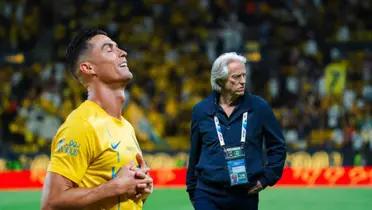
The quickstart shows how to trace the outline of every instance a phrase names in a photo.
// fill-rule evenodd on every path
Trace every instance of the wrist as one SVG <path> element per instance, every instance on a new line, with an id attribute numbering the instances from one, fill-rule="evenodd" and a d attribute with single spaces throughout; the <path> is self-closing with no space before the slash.
<path id="1" fill-rule="evenodd" d="M 110 196 L 122 196 L 127 197 L 127 193 L 126 186 L 119 182 L 122 180 L 120 180 L 115 178 L 107 182 L 107 184 L 110 190 L 108 191 L 111 192 L 112 192 L 112 195 Z"/>

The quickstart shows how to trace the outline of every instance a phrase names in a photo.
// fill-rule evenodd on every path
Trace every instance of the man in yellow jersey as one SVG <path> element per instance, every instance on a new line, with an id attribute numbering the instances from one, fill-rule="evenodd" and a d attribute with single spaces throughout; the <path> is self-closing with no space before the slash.
<path id="1" fill-rule="evenodd" d="M 42 209 L 48 210 L 61 209 L 106 209 L 137 210 L 142 209 L 143 202 L 152 191 L 153 183 L 141 154 L 133 128 L 129 122 L 122 117 L 122 109 L 125 98 L 124 89 L 133 76 L 127 65 L 127 53 L 118 47 L 116 43 L 108 37 L 105 32 L 97 29 L 89 29 L 81 32 L 72 40 L 67 49 L 67 61 L 74 76 L 88 89 L 88 99 L 69 115 L 64 123 L 58 130 L 51 147 L 51 158 L 43 189 L 42 202 Z"/>

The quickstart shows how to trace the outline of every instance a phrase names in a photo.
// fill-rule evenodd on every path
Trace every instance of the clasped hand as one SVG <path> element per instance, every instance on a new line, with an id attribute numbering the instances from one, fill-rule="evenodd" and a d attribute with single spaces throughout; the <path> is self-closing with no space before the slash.
<path id="1" fill-rule="evenodd" d="M 114 180 L 116 184 L 117 194 L 121 196 L 123 200 L 131 199 L 137 201 L 140 199 L 144 200 L 152 193 L 153 189 L 153 181 L 149 174 L 149 169 L 146 164 L 141 155 L 137 153 L 136 159 L 140 167 L 136 167 L 132 161 L 128 166 L 123 166 L 118 172 Z"/>

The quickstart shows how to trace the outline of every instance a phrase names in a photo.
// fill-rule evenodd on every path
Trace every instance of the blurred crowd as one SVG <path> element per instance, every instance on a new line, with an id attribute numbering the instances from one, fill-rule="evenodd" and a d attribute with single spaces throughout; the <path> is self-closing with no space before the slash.
<path id="1" fill-rule="evenodd" d="M 66 70 L 64 55 L 67 44 L 78 29 L 89 27 L 105 29 L 117 43 L 128 52 L 129 66 L 135 78 L 126 92 L 128 98 L 123 115 L 134 124 L 142 148 L 147 152 L 162 151 L 187 151 L 189 144 L 189 127 L 192 106 L 210 93 L 210 72 L 211 64 L 217 56 L 224 52 L 235 51 L 248 58 L 248 90 L 268 100 L 281 123 L 288 145 L 289 152 L 305 151 L 311 154 L 319 150 L 329 152 L 338 151 L 343 155 L 343 165 L 372 165 L 372 123 L 371 114 L 372 92 L 372 2 L 362 0 L 340 0 L 336 1 L 316 0 L 267 0 L 263 1 L 253 0 L 142 0 L 111 1 L 97 0 L 61 0 L 57 1 L 39 0 L 1 0 L 0 6 L 0 158 L 18 160 L 20 154 L 26 154 L 28 158 L 38 154 L 48 154 L 50 142 L 57 129 L 69 113 L 86 98 L 84 89 Z"/>

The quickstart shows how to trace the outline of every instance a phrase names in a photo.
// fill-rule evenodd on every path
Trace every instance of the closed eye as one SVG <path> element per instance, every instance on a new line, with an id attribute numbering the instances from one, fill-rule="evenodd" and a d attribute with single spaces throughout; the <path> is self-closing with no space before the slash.
<path id="1" fill-rule="evenodd" d="M 112 43 L 104 43 L 101 48 L 103 50 L 107 52 L 112 52 L 114 47 L 114 44 Z"/>
<path id="2" fill-rule="evenodd" d="M 107 53 L 108 52 L 112 52 L 113 50 L 113 46 L 112 45 L 107 47 L 106 48 Z"/>

